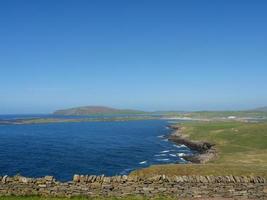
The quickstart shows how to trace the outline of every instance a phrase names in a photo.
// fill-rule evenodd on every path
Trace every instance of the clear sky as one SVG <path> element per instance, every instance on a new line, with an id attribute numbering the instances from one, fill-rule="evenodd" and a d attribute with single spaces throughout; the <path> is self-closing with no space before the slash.
<path id="1" fill-rule="evenodd" d="M 87 105 L 99 105 L 148 110 L 203 110 L 244 109 L 267 105 L 267 1 L 262 0 L 193 0 L 111 0 L 8 0 L 0 2 L 0 113 L 47 113 L 60 108 Z"/>

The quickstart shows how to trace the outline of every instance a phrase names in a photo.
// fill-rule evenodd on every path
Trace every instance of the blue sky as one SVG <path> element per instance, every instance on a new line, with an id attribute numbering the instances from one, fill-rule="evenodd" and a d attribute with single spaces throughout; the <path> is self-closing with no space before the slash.
<path id="1" fill-rule="evenodd" d="M 203 110 L 244 109 L 267 105 L 267 1 L 254 0 L 213 0 L 207 1 L 189 0 L 185 1 L 169 0 L 131 0 L 127 1 L 82 0 L 75 1 L 61 0 L 11 0 L 0 2 L 0 113 L 47 113 L 60 108 L 87 105 L 103 105 L 121 108 L 131 108 L 147 110 Z"/>

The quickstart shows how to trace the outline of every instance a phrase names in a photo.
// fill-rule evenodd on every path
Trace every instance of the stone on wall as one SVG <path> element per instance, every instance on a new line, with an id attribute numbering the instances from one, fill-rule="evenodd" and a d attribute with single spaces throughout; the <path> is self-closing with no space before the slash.
<path id="1" fill-rule="evenodd" d="M 267 188 L 265 179 L 261 177 L 251 176 L 247 177 L 229 176 L 180 176 L 168 177 L 164 175 L 159 175 L 146 178 L 134 176 L 115 176 L 111 177 L 88 175 L 73 175 L 73 181 L 65 182 L 59 182 L 52 176 L 46 176 L 42 178 L 30 178 L 19 176 L 9 177 L 6 175 L 0 178 L 0 196 L 17 195 L 15 196 L 26 195 L 36 195 L 61 197 L 84 196 L 94 197 L 97 196 L 110 196 L 121 197 L 129 195 L 141 195 L 149 197 L 154 197 L 159 195 L 177 197 L 184 197 L 189 198 L 200 197 L 204 198 L 213 197 L 241 198 L 241 197 L 253 199 L 265 199 L 267 196 Z"/>

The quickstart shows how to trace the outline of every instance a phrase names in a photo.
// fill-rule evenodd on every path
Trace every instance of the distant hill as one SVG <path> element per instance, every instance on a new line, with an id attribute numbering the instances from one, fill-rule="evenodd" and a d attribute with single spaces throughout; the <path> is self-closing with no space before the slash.
<path id="1" fill-rule="evenodd" d="M 58 110 L 53 113 L 53 114 L 58 115 L 95 115 L 102 114 L 100 115 L 109 114 L 144 114 L 147 112 L 142 111 L 126 109 L 117 109 L 108 107 L 100 106 L 85 106 L 81 107 L 78 107 L 66 109 Z"/>
<path id="2" fill-rule="evenodd" d="M 267 112 L 267 106 L 265 107 L 260 107 L 252 110 L 252 111 L 263 112 Z"/>

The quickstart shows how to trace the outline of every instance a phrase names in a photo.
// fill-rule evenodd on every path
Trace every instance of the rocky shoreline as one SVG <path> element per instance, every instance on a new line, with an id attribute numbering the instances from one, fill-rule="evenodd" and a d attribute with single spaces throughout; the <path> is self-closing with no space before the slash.
<path id="1" fill-rule="evenodd" d="M 203 164 L 207 162 L 216 158 L 217 156 L 217 151 L 215 145 L 207 142 L 197 141 L 193 141 L 187 138 L 182 132 L 182 128 L 178 125 L 172 125 L 168 127 L 174 131 L 167 137 L 169 141 L 173 142 L 176 144 L 181 144 L 185 145 L 191 149 L 194 150 L 196 150 L 198 153 L 192 156 L 183 156 L 182 158 L 190 162 L 199 164 Z"/>

